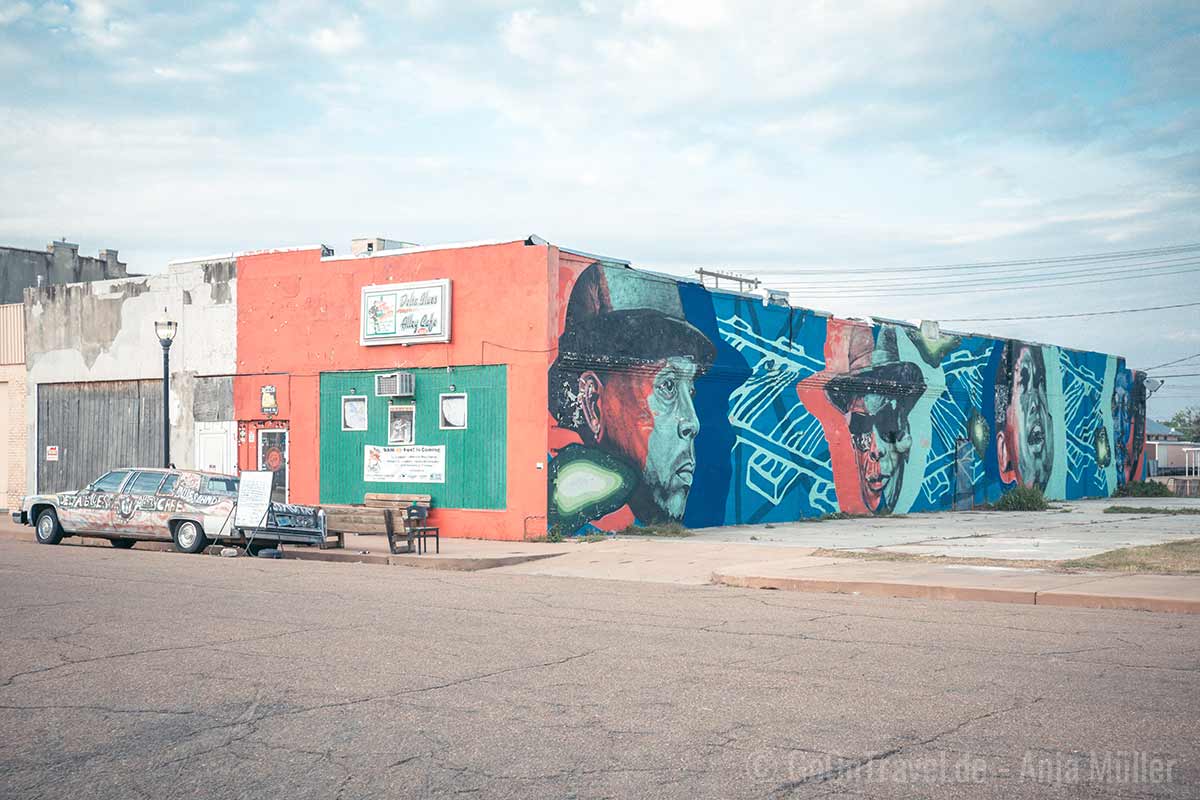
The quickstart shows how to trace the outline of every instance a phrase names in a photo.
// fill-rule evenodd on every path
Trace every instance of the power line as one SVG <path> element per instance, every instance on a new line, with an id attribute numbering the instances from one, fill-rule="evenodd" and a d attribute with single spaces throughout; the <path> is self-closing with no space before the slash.
<path id="1" fill-rule="evenodd" d="M 970 262 L 936 265 L 923 265 L 911 267 L 871 268 L 829 268 L 804 270 L 778 269 L 789 274 L 838 275 L 848 271 L 859 272 L 894 272 L 903 271 L 918 272 L 987 269 L 1016 266 L 1100 262 L 1126 260 L 1200 250 L 1200 243 L 1187 243 L 1181 245 L 1126 251 L 1118 251 L 1095 254 L 1016 260 L 985 262 Z M 768 274 L 774 270 L 769 268 L 757 270 Z"/>
<path id="2" fill-rule="evenodd" d="M 1193 377 L 1200 376 L 1200 373 L 1181 373 L 1179 374 L 1159 375 L 1149 376 L 1154 378 L 1161 379 L 1183 377 Z"/>
<path id="3" fill-rule="evenodd" d="M 1085 317 L 1122 314 L 1200 306 L 1200 302 L 1138 308 L 1065 314 L 976 318 L 951 318 L 939 320 L 943 322 L 983 322 L 1006 321 L 1052 319 Z M 1151 368 L 1166 366 L 1178 362 L 1168 362 Z"/>
<path id="4" fill-rule="evenodd" d="M 1146 368 L 1148 370 L 1160 368 L 1176 364 L 1194 359 L 1200 357 L 1200 353 L 1196 353 L 1185 357 Z M 1200 305 L 1200 304 L 1190 304 L 1193 305 Z"/>
<path id="5" fill-rule="evenodd" d="M 1120 265 L 1116 267 L 1102 268 L 1090 267 L 1080 270 L 1052 271 L 1029 275 L 1005 275 L 997 277 L 957 277 L 953 279 L 938 279 L 927 281 L 904 279 L 896 288 L 904 291 L 949 288 L 973 288 L 1012 283 L 1035 284 L 1049 280 L 1073 279 L 1083 275 L 1153 274 L 1169 269 L 1189 268 L 1200 264 L 1200 259 L 1191 258 L 1176 263 L 1164 264 L 1153 262 Z M 810 291 L 821 293 L 868 290 L 884 283 L 882 279 L 869 278 L 862 281 L 870 284 L 866 287 L 847 286 L 848 281 L 831 284 L 814 284 L 801 280 L 778 281 L 784 285 L 807 288 L 812 287 Z"/>
<path id="6" fill-rule="evenodd" d="M 1119 281 L 1157 277 L 1163 277 L 1200 271 L 1200 266 L 1150 273 L 1140 270 L 1134 274 L 1125 276 L 1111 276 L 1102 278 L 1051 283 L 1029 282 L 1012 286 L 986 286 L 979 288 L 969 285 L 952 288 L 946 287 L 934 287 L 930 289 L 919 289 L 911 291 L 886 291 L 864 290 L 806 292 L 801 286 L 788 290 L 798 294 L 827 299 L 881 297 L 930 296 L 966 293 L 985 293 L 1009 291 L 1025 291 L 1059 287 L 1090 285 Z"/>
<path id="7" fill-rule="evenodd" d="M 1014 271 L 984 276 L 956 275 L 948 276 L 914 277 L 898 274 L 909 271 L 904 269 L 895 270 L 894 277 L 869 277 L 870 284 L 910 284 L 918 287 L 923 285 L 934 286 L 940 283 L 946 285 L 987 285 L 994 282 L 1007 282 L 1015 280 L 1038 280 L 1087 274 L 1123 272 L 1145 268 L 1188 265 L 1200 263 L 1194 254 L 1185 257 L 1101 266 L 1090 265 L 1080 269 L 1062 270 L 1047 270 L 1045 265 L 1021 268 Z M 851 273 L 820 280 L 782 280 L 775 283 L 795 284 L 822 288 L 843 285 L 848 280 L 856 277 L 856 271 Z"/>

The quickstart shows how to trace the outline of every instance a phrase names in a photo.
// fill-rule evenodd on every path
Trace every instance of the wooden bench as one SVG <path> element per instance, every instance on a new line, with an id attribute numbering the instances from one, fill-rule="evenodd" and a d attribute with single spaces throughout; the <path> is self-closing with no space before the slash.
<path id="1" fill-rule="evenodd" d="M 371 508 L 384 508 L 388 509 L 407 508 L 415 504 L 427 508 L 432 507 L 432 496 L 428 494 L 403 494 L 365 493 L 364 498 L 364 506 Z"/>
<path id="2" fill-rule="evenodd" d="M 421 524 L 422 519 L 409 519 L 409 511 L 414 505 L 427 513 L 432 504 L 431 494 L 398 494 L 366 493 L 363 505 L 325 505 L 327 530 L 341 534 L 352 533 L 363 535 L 387 535 L 390 551 L 395 554 L 406 552 L 425 551 L 427 536 L 434 536 L 436 551 L 440 552 L 439 528 Z M 407 550 L 397 550 L 397 534 L 402 534 L 407 540 Z"/>
<path id="3" fill-rule="evenodd" d="M 321 507 L 326 511 L 326 527 L 329 532 L 364 534 L 381 534 L 386 532 L 386 511 L 382 509 L 367 508 L 363 506 L 345 505 L 326 505 Z"/>

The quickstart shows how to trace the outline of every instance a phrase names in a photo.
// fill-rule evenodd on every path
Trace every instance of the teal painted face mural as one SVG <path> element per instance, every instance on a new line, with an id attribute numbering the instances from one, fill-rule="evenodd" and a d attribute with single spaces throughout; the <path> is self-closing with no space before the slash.
<path id="1" fill-rule="evenodd" d="M 997 385 L 997 403 L 996 412 L 997 446 L 1001 478 L 1006 483 L 1015 483 L 1044 490 L 1049 483 L 1054 463 L 1055 431 L 1049 408 L 1046 365 L 1041 348 L 1019 342 L 1010 342 L 1011 362 L 1001 367 L 1009 379 Z"/>
<path id="2" fill-rule="evenodd" d="M 699 421 L 693 405 L 694 385 L 697 369 L 697 363 L 690 357 L 672 357 L 654 364 L 658 368 L 651 378 L 651 389 L 646 403 L 654 419 L 648 440 L 643 477 L 649 503 L 672 520 L 682 519 L 693 480 L 696 466 L 694 442 L 699 430 Z"/>
<path id="3" fill-rule="evenodd" d="M 635 522 L 679 521 L 684 514 L 696 471 L 695 441 L 701 425 L 693 403 L 695 380 L 712 362 L 715 348 L 701 332 L 685 320 L 676 284 L 666 280 L 650 280 L 621 266 L 589 265 L 576 281 L 571 294 L 557 358 L 550 371 L 551 409 L 560 427 L 575 432 L 580 440 L 573 453 L 571 475 L 565 474 L 560 457 L 551 460 L 551 513 L 566 518 L 587 496 L 593 519 L 627 507 Z M 608 465 L 608 470 L 581 471 L 580 459 Z M 586 483 L 578 478 L 591 473 L 599 479 Z M 621 480 L 610 480 L 618 471 L 624 476 Z"/>
<path id="4" fill-rule="evenodd" d="M 549 522 L 565 533 L 619 530 L 633 524 L 679 521 L 690 527 L 794 520 L 834 512 L 878 514 L 966 508 L 995 499 L 1016 485 L 1037 487 L 1056 500 L 1099 495 L 1141 475 L 1145 405 L 1143 377 L 1112 356 L 972 335 L 924 333 L 913 325 L 835 319 L 802 309 L 764 305 L 757 297 L 721 292 L 616 265 L 564 256 L 560 262 L 558 351 L 548 374 L 550 411 Z"/>

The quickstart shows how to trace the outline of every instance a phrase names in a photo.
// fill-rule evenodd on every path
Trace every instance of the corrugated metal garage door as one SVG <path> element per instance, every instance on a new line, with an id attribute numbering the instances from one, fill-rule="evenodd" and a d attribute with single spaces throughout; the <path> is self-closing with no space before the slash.
<path id="1" fill-rule="evenodd" d="M 162 381 L 146 380 L 56 384 L 40 384 L 37 389 L 37 483 L 39 492 L 52 492 L 80 488 L 108 470 L 121 467 L 160 466 L 162 458 Z M 58 446 L 58 461 L 46 461 L 47 446 Z"/>

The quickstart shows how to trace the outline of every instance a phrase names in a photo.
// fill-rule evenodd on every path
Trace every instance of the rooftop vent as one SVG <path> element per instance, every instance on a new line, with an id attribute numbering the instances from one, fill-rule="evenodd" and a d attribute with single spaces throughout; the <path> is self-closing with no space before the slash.
<path id="1" fill-rule="evenodd" d="M 351 239 L 351 255 L 356 256 L 369 256 L 379 251 L 386 250 L 395 250 L 418 246 L 414 243 L 377 237 L 366 237 Z"/>

